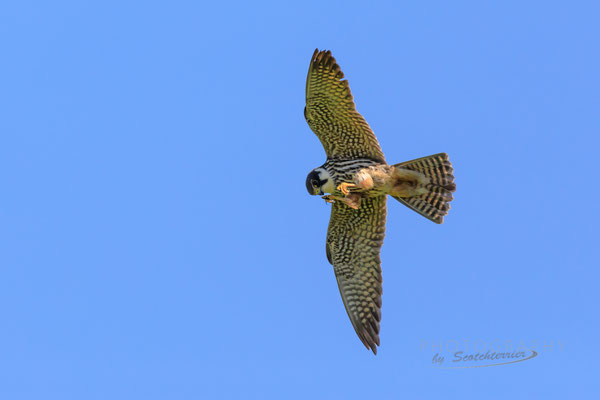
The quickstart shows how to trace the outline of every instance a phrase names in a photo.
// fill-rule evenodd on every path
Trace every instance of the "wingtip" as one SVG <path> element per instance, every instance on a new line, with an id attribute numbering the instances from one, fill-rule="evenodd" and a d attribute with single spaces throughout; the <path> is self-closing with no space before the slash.
<path id="1" fill-rule="evenodd" d="M 376 355 L 377 353 L 377 348 L 380 344 L 379 334 L 375 332 L 370 332 L 367 330 L 365 330 L 361 333 L 363 334 L 359 333 L 359 338 L 365 347 Z"/>
<path id="2" fill-rule="evenodd" d="M 332 71 L 337 79 L 341 80 L 344 78 L 344 74 L 341 69 L 335 58 L 332 54 L 331 50 L 320 50 L 316 48 L 311 59 L 311 68 L 315 68 L 319 65 L 328 70 Z M 342 81 L 347 86 L 348 97 L 352 102 L 352 98 L 347 81 Z"/>
<path id="3" fill-rule="evenodd" d="M 364 343 L 367 349 L 371 351 L 374 355 L 377 355 L 378 345 L 377 343 Z"/>

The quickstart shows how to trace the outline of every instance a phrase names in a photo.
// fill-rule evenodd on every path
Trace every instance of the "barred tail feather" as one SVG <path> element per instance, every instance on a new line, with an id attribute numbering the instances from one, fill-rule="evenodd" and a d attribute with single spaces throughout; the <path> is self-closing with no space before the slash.
<path id="1" fill-rule="evenodd" d="M 434 222 L 439 224 L 443 223 L 444 216 L 447 215 L 450 208 L 450 203 L 453 199 L 452 192 L 456 191 L 456 186 L 454 182 L 453 169 L 446 152 L 437 154 L 393 165 L 394 167 L 406 169 L 419 172 L 424 175 L 429 179 L 429 183 L 421 186 L 427 190 L 426 193 L 411 197 L 394 197 L 394 198 L 415 211 Z"/>

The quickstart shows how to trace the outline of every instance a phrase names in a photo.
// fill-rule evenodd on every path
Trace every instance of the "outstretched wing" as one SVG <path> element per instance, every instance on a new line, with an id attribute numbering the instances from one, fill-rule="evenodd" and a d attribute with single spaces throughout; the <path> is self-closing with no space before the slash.
<path id="1" fill-rule="evenodd" d="M 380 255 L 380 250 L 384 240 L 386 215 L 386 196 L 363 199 L 358 210 L 354 210 L 339 202 L 335 202 L 332 206 L 332 211 L 327 235 L 326 250 L 328 260 L 333 266 L 344 305 L 356 332 L 365 346 L 376 354 L 378 345 L 380 344 L 379 335 L 381 311 L 382 281 Z"/>
<path id="2" fill-rule="evenodd" d="M 347 80 L 341 80 L 345 76 L 329 51 L 320 51 L 316 49 L 311 60 L 307 77 L 305 117 L 310 127 L 320 140 L 324 148 L 328 158 L 369 158 L 385 163 L 385 159 L 375 135 L 361 114 L 357 112 Z"/>

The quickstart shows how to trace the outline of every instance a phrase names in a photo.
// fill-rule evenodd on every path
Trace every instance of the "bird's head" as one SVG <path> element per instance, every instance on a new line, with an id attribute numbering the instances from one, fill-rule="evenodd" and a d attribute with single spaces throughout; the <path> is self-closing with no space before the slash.
<path id="1" fill-rule="evenodd" d="M 327 170 L 321 167 L 319 167 L 311 171 L 308 175 L 306 181 L 306 186 L 307 190 L 310 195 L 322 195 L 326 193 L 331 193 L 332 191 L 331 187 L 333 186 L 331 177 Z"/>

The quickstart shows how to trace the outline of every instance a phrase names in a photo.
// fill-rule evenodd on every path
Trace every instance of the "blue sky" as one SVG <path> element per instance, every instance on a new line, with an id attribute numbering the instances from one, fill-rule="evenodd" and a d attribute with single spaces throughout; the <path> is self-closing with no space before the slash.
<path id="1" fill-rule="evenodd" d="M 596 398 L 598 320 L 598 154 L 600 118 L 599 6 L 594 2 L 374 2 L 220 2 L 20 2 L 0 5 L 0 110 L 2 188 L 0 194 L 0 396 L 7 399 L 312 398 Z M 387 234 L 382 253 L 384 286 L 381 346 L 375 357 L 362 346 L 348 321 L 324 247 L 330 206 L 306 193 L 303 181 L 310 170 L 325 161 L 324 151 L 303 119 L 305 76 L 314 48 L 332 49 L 350 83 L 358 108 L 375 131 L 390 163 L 446 151 L 452 159 L 458 187 L 449 217 L 441 227 L 389 200 Z M 512 366 L 443 371 L 432 366 L 433 344 L 453 341 L 543 343 L 539 357 Z"/>

